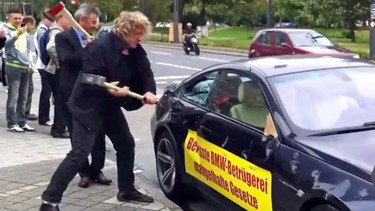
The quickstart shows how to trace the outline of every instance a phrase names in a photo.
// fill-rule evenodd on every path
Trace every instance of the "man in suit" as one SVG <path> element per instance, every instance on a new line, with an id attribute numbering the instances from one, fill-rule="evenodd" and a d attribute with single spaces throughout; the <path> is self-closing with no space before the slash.
<path id="1" fill-rule="evenodd" d="M 66 125 L 65 121 L 64 114 L 61 109 L 61 101 L 57 94 L 59 73 L 60 73 L 59 65 L 56 51 L 56 47 L 55 38 L 57 34 L 64 30 L 69 30 L 71 27 L 71 25 L 67 19 L 62 15 L 58 15 L 60 16 L 54 17 L 54 23 L 49 27 L 48 41 L 47 46 L 46 44 L 45 49 L 50 59 L 49 59 L 48 63 L 45 68 L 44 73 L 47 80 L 48 85 L 51 89 L 53 95 L 54 101 L 54 115 L 53 124 L 51 128 L 50 135 L 55 138 L 70 138 L 69 134 L 66 130 Z M 45 12 L 42 14 L 46 14 L 46 16 L 50 16 Z"/>
<path id="2" fill-rule="evenodd" d="M 92 41 L 89 39 L 85 39 L 84 34 L 76 29 L 73 28 L 56 34 L 55 41 L 55 46 L 57 54 L 60 71 L 58 82 L 59 87 L 57 91 L 61 102 L 61 109 L 65 117 L 68 130 L 70 135 L 73 134 L 73 120 L 68 105 L 69 98 L 72 92 L 74 84 L 78 75 L 82 68 L 82 53 L 87 43 Z M 105 133 L 100 133 L 97 137 L 95 145 L 91 154 L 92 159 L 91 166 L 87 159 L 81 168 L 79 172 L 81 179 L 79 183 L 79 187 L 87 188 L 93 182 L 106 185 L 109 185 L 112 181 L 104 176 L 101 170 L 104 166 L 105 158 Z M 93 33 L 97 28 L 99 16 L 101 15 L 100 11 L 95 7 L 90 5 L 83 5 L 75 12 L 74 17 L 79 24 L 89 33 Z M 72 142 L 72 147 L 74 146 L 74 142 Z"/>
<path id="3" fill-rule="evenodd" d="M 111 140 L 117 152 L 118 180 L 118 189 L 117 200 L 122 201 L 134 201 L 146 203 L 154 202 L 152 198 L 139 192 L 134 185 L 134 177 L 133 169 L 135 153 L 135 142 L 121 108 L 122 107 L 129 111 L 139 109 L 145 104 L 157 104 L 156 93 L 156 85 L 146 52 L 139 43 L 151 30 L 152 25 L 146 16 L 139 12 L 131 12 L 123 11 L 115 22 L 115 27 L 111 33 L 106 36 L 96 40 L 89 44 L 83 53 L 82 64 L 82 71 L 76 81 L 69 103 L 73 118 L 73 148 L 57 169 L 49 185 L 42 195 L 43 202 L 39 211 L 59 211 L 58 204 L 61 200 L 63 193 L 81 165 L 86 159 L 95 143 L 95 139 L 100 130 L 104 129 L 105 133 Z M 119 86 L 121 90 L 112 90 L 93 85 L 82 84 L 82 76 L 87 73 L 104 76 L 107 81 Z M 128 96 L 130 90 L 144 95 L 143 101 Z"/>

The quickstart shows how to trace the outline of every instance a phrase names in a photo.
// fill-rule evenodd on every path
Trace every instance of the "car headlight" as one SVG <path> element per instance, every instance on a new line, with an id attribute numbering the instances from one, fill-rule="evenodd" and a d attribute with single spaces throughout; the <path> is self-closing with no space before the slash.
<path id="1" fill-rule="evenodd" d="M 354 55 L 353 58 L 358 59 L 361 57 L 357 54 L 358 55 Z"/>

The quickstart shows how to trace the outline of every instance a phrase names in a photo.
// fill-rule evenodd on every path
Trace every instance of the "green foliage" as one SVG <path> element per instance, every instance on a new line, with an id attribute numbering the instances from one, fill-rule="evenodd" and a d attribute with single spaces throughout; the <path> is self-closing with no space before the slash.
<path id="1" fill-rule="evenodd" d="M 250 44 L 252 40 L 259 28 L 235 27 L 229 28 L 222 28 L 215 31 L 213 30 L 209 32 L 209 38 L 200 38 L 200 45 L 206 46 L 219 47 L 233 48 L 245 50 L 248 50 Z M 328 37 L 334 42 L 341 46 L 359 54 L 363 58 L 369 58 L 369 44 L 368 30 L 360 30 L 356 31 L 357 43 L 352 43 L 345 35 L 349 30 L 341 28 L 336 29 L 318 28 L 313 29 Z M 149 36 L 148 40 L 162 42 L 168 42 L 168 36 L 162 36 L 155 34 Z"/>

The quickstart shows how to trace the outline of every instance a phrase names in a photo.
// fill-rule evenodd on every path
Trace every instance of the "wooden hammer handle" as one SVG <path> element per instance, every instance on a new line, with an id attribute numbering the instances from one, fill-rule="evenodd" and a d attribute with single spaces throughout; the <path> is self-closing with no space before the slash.
<path id="1" fill-rule="evenodd" d="M 131 97 L 141 100 L 144 100 L 145 98 L 145 97 L 139 94 L 129 91 L 128 95 Z M 104 85 L 108 88 L 116 90 L 120 90 L 121 88 L 115 85 L 111 84 L 107 82 L 105 82 Z"/>

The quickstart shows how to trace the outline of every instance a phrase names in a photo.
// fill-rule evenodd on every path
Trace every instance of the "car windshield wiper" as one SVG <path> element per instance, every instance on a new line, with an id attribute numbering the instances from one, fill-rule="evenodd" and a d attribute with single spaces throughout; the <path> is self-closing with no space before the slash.
<path id="1" fill-rule="evenodd" d="M 357 132 L 365 131 L 370 130 L 374 130 L 375 128 L 375 121 L 373 122 L 367 122 L 365 123 L 361 126 L 350 127 L 339 129 L 332 130 L 316 133 L 308 136 L 325 136 L 341 134 Z"/>
<path id="2" fill-rule="evenodd" d="M 316 35 L 318 36 L 311 36 L 312 39 L 323 38 L 325 38 L 321 35 Z"/>

